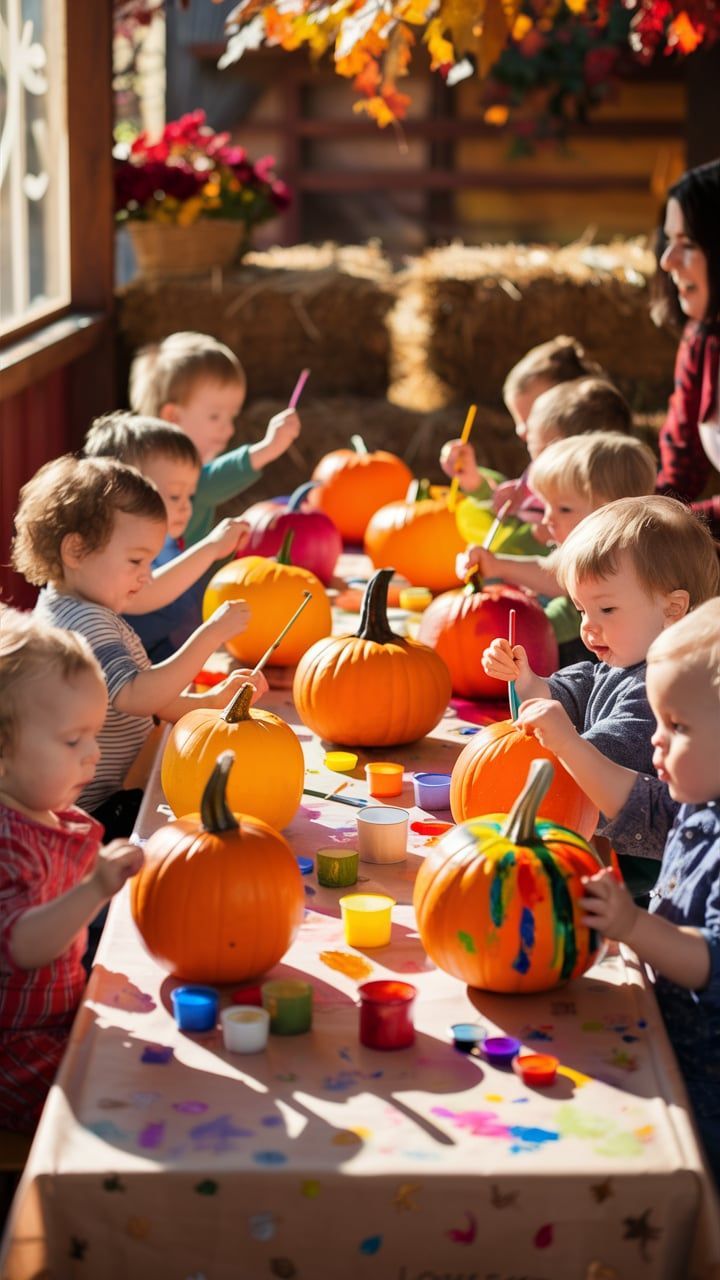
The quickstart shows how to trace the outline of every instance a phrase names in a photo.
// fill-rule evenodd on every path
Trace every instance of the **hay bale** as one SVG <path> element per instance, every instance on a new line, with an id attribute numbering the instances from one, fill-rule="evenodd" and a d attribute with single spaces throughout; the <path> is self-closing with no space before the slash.
<path id="1" fill-rule="evenodd" d="M 647 308 L 647 281 L 654 269 L 654 258 L 642 241 L 632 240 L 603 245 L 574 244 L 561 248 L 527 245 L 452 246 L 428 252 L 405 272 L 402 289 L 422 296 L 419 305 L 428 314 L 427 363 L 433 374 L 461 396 L 487 404 L 500 403 L 503 381 L 509 369 L 531 347 L 560 333 L 573 334 L 584 344 L 589 354 L 603 365 L 636 410 L 653 409 L 665 403 L 671 390 L 676 339 L 652 325 Z"/>
<path id="2" fill-rule="evenodd" d="M 181 327 L 209 333 L 230 346 L 243 362 L 252 395 L 289 395 L 301 367 L 311 367 L 313 391 L 324 394 L 351 393 L 374 395 L 383 394 L 389 382 L 390 338 L 385 320 L 395 300 L 391 268 L 376 245 L 339 247 L 331 244 L 320 247 L 304 246 L 248 254 L 240 268 L 217 279 L 207 277 L 152 283 L 137 279 L 118 292 L 118 323 L 127 361 L 139 346 L 162 338 Z"/>

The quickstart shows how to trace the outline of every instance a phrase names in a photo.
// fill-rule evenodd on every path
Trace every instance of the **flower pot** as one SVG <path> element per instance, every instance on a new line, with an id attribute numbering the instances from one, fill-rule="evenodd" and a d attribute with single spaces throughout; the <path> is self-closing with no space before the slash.
<path id="1" fill-rule="evenodd" d="M 207 273 L 216 267 L 228 267 L 240 258 L 247 247 L 247 225 L 240 220 L 218 219 L 200 219 L 187 227 L 152 221 L 130 221 L 126 224 L 132 240 L 139 273 L 146 279 L 177 278 Z"/>

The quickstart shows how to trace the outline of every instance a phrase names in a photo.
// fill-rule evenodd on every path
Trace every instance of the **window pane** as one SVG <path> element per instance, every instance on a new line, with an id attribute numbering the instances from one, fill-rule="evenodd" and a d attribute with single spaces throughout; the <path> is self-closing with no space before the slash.
<path id="1" fill-rule="evenodd" d="M 68 158 L 65 83 L 65 5 L 59 0 L 0 0 L 0 332 L 14 328 L 69 301 Z"/>

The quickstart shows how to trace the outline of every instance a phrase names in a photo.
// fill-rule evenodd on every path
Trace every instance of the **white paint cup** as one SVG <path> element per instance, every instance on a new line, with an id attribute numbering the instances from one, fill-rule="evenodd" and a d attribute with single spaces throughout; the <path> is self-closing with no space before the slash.
<path id="1" fill-rule="evenodd" d="M 221 1011 L 221 1022 L 225 1047 L 228 1052 L 241 1053 L 256 1053 L 265 1049 L 268 1039 L 270 1016 L 266 1009 L 255 1006 L 232 1005 Z"/>
<path id="2" fill-rule="evenodd" d="M 368 806 L 357 813 L 358 845 L 361 861 L 386 864 L 399 862 L 405 860 L 407 855 L 408 821 L 409 815 L 407 810 L 398 807 L 386 806 Z"/>

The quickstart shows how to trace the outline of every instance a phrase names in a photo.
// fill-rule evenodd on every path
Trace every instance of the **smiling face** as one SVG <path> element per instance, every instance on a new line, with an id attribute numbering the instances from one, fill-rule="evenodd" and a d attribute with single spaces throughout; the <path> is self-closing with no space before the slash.
<path id="1" fill-rule="evenodd" d="M 544 512 L 541 524 L 547 530 L 550 541 L 557 545 L 561 545 L 576 526 L 595 509 L 598 504 L 571 489 L 564 492 L 558 490 L 550 495 L 537 491 L 544 507 Z"/>
<path id="2" fill-rule="evenodd" d="M 681 590 L 665 593 L 650 593 L 639 577 L 629 556 L 623 554 L 619 558 L 617 571 L 602 578 L 588 578 L 574 583 L 571 594 L 572 600 L 581 615 L 581 637 L 586 647 L 595 653 L 599 660 L 613 667 L 629 667 L 645 660 L 650 644 L 666 628 L 685 614 L 688 607 L 688 592 Z"/>
<path id="3" fill-rule="evenodd" d="M 120 614 L 150 579 L 152 562 L 159 553 L 164 543 L 167 527 L 166 522 L 116 511 L 110 540 L 103 548 L 89 552 L 84 549 L 80 534 L 68 535 L 63 541 L 61 552 L 63 567 L 62 589 L 81 598 L 106 607 Z"/>
<path id="4" fill-rule="evenodd" d="M 226 450 L 234 435 L 235 421 L 242 408 L 245 398 L 245 387 L 239 382 L 222 383 L 214 379 L 203 379 L 195 384 L 184 403 L 165 405 L 161 411 L 161 417 L 176 424 L 194 442 L 204 465 Z"/>
<path id="5" fill-rule="evenodd" d="M 92 780 L 100 755 L 97 738 L 105 720 L 108 699 L 105 683 L 95 671 L 87 669 L 66 678 L 51 669 L 46 679 L 37 678 L 24 682 L 16 696 L 16 723 L 10 741 L 0 748 L 0 800 L 42 822 L 51 822 L 53 813 L 65 809 L 76 802 L 80 793 Z"/>
<path id="6" fill-rule="evenodd" d="M 672 798 L 682 803 L 701 803 L 720 798 L 720 754 L 717 749 L 720 736 L 720 701 L 717 688 L 711 685 L 707 671 L 701 665 L 667 659 L 650 662 L 647 671 L 647 694 L 658 725 L 651 739 L 654 750 L 653 764 L 659 778 L 667 783 Z"/>
<path id="7" fill-rule="evenodd" d="M 709 303 L 709 286 L 707 257 L 701 248 L 689 235 L 680 203 L 672 196 L 667 203 L 664 227 L 667 244 L 660 260 L 660 267 L 669 274 L 677 291 L 679 304 L 685 316 L 689 319 L 700 322 L 706 317 Z"/>
<path id="8" fill-rule="evenodd" d="M 155 484 L 164 502 L 168 520 L 168 535 L 173 538 L 181 537 L 189 523 L 192 513 L 192 503 L 199 477 L 199 470 L 189 462 L 158 454 L 144 461 L 142 467 L 143 474 Z"/>

